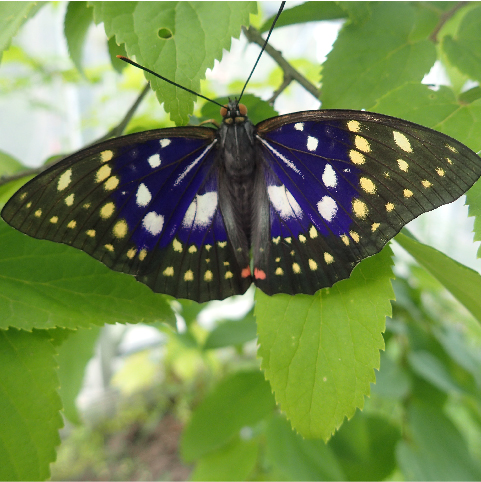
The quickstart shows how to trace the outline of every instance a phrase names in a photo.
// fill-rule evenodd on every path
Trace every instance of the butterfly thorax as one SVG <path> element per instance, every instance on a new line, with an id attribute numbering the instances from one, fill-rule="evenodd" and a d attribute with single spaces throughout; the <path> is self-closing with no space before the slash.
<path id="1" fill-rule="evenodd" d="M 228 105 L 221 109 L 223 120 L 218 132 L 218 141 L 220 145 L 218 161 L 220 170 L 222 173 L 219 177 L 219 192 L 224 200 L 221 204 L 224 211 L 230 211 L 233 220 L 232 229 L 228 229 L 229 235 L 242 237 L 241 233 L 245 233 L 246 239 L 241 245 L 250 244 L 252 217 L 252 202 L 256 172 L 256 160 L 254 142 L 255 128 L 248 118 L 246 107 L 231 100 Z"/>

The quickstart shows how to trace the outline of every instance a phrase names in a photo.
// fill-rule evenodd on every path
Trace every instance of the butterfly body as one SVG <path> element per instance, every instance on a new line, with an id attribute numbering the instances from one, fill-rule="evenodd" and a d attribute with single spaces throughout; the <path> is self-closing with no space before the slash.
<path id="1" fill-rule="evenodd" d="M 298 112 L 265 120 L 255 126 L 248 119 L 246 110 L 233 102 L 223 112 L 223 121 L 219 129 L 198 126 L 163 129 L 124 136 L 85 149 L 63 160 L 29 182 L 12 197 L 2 211 L 2 217 L 14 227 L 31 236 L 72 245 L 86 252 L 112 269 L 133 275 L 155 291 L 198 301 L 220 299 L 245 292 L 253 282 L 266 293 L 312 293 L 347 277 L 361 260 L 378 252 L 408 222 L 422 213 L 454 200 L 466 192 L 481 175 L 481 159 L 463 144 L 443 134 L 403 120 L 369 112 L 334 110 Z"/>

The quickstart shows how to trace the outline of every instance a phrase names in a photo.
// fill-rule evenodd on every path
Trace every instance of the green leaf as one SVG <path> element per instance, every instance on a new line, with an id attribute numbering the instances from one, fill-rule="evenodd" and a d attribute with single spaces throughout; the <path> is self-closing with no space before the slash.
<path id="1" fill-rule="evenodd" d="M 447 35 L 443 37 L 442 47 L 452 65 L 456 66 L 460 71 L 466 74 L 476 81 L 481 81 L 481 6 L 469 10 L 464 16 L 457 33 L 455 36 Z"/>
<path id="2" fill-rule="evenodd" d="M 18 160 L 6 153 L 0 150 L 0 176 L 7 176 L 21 171 L 26 169 Z"/>
<path id="3" fill-rule="evenodd" d="M 353 418 L 342 426 L 330 442 L 330 446 L 339 463 L 346 475 L 346 480 L 382 480 L 392 473 L 396 466 L 395 453 L 395 446 L 401 438 L 401 433 L 399 429 L 391 424 L 384 418 L 373 416 L 367 416 L 359 412 Z"/>
<path id="4" fill-rule="evenodd" d="M 167 301 L 167 297 L 154 293 L 147 287 L 130 276 L 114 272 L 101 263 L 78 250 L 64 245 L 31 238 L 16 231 L 0 220 L 0 314 L 0 327 L 14 326 L 22 329 L 63 327 L 72 329 L 107 323 L 132 323 L 160 321 L 173 322 L 173 316 Z"/>
<path id="5" fill-rule="evenodd" d="M 83 73 L 82 60 L 82 54 L 84 42 L 89 28 L 93 20 L 93 9 L 89 8 L 86 1 L 69 1 L 67 9 L 64 24 L 64 32 L 67 42 L 69 52 L 71 59 L 79 72 Z"/>
<path id="6" fill-rule="evenodd" d="M 434 44 L 426 39 L 411 39 L 413 25 L 419 12 L 415 6 L 401 2 L 373 2 L 371 6 L 372 14 L 370 19 L 362 24 L 349 23 L 343 27 L 323 67 L 322 74 L 322 92 L 321 99 L 323 108 L 333 108 L 370 109 L 379 97 L 408 81 L 421 81 L 437 59 Z"/>
<path id="7" fill-rule="evenodd" d="M 210 333 L 204 344 L 204 349 L 213 349 L 235 345 L 241 345 L 256 338 L 257 328 L 255 318 L 252 313 L 248 313 L 242 320 L 228 320 L 221 323 L 214 329 Z"/>
<path id="8" fill-rule="evenodd" d="M 330 447 L 320 440 L 308 440 L 295 433 L 284 417 L 274 415 L 269 422 L 266 431 L 266 459 L 288 480 L 346 480 L 346 477 Z"/>
<path id="9" fill-rule="evenodd" d="M 10 329 L 0 331 L 0 412 L 0 480 L 43 480 L 50 477 L 49 464 L 56 459 L 55 447 L 60 444 L 58 431 L 62 426 L 62 420 L 59 413 L 61 402 L 56 390 L 58 386 L 56 371 L 55 351 L 46 333 L 37 331 L 29 333 Z"/>
<path id="10" fill-rule="evenodd" d="M 229 50 L 232 37 L 239 38 L 242 25 L 247 25 L 249 21 L 249 13 L 256 13 L 256 4 L 251 2 L 93 2 L 95 23 L 104 22 L 105 30 L 109 39 L 115 34 L 117 44 L 124 43 L 128 55 L 136 57 L 137 62 L 175 82 L 196 92 L 200 92 L 200 80 L 205 78 L 206 69 L 214 67 L 214 61 L 222 58 L 223 49 Z M 148 74 L 146 76 L 161 103 L 176 124 L 187 124 L 188 114 L 193 112 L 195 96 Z"/>
<path id="11" fill-rule="evenodd" d="M 262 367 L 275 392 L 276 399 L 296 430 L 303 436 L 327 439 L 342 423 L 345 417 L 352 418 L 357 407 L 363 408 L 364 398 L 370 391 L 370 383 L 375 381 L 374 368 L 379 369 L 379 352 L 384 346 L 382 334 L 385 326 L 385 317 L 391 314 L 390 301 L 394 296 L 390 280 L 393 276 L 391 270 L 391 251 L 388 246 L 380 253 L 367 259 L 355 268 L 349 279 L 338 282 L 331 288 L 323 289 L 314 295 L 277 295 L 270 297 L 257 290 L 255 312 L 258 326 L 259 354 L 262 359 Z"/>
<path id="12" fill-rule="evenodd" d="M 340 1 L 339 5 L 348 15 L 351 22 L 355 24 L 363 24 L 369 19 L 371 15 L 371 11 L 370 2 L 360 1 Z"/>
<path id="13" fill-rule="evenodd" d="M 249 480 L 249 475 L 253 470 L 257 461 L 259 445 L 256 440 L 245 441 L 238 439 L 216 451 L 208 454 L 201 458 L 190 477 L 190 480 L 207 481 L 236 481 Z"/>
<path id="14" fill-rule="evenodd" d="M 116 40 L 115 42 L 115 37 L 111 37 L 108 41 L 108 48 L 109 54 L 113 68 L 120 74 L 127 65 L 127 63 L 117 58 L 117 55 L 127 56 L 127 52 L 126 52 L 124 44 L 117 45 Z"/>
<path id="15" fill-rule="evenodd" d="M 398 463 L 403 473 L 405 480 L 481 480 L 481 471 L 479 467 L 470 456 L 468 448 L 463 438 L 452 423 L 442 412 L 438 406 L 425 404 L 419 402 L 410 406 L 407 414 L 410 431 L 410 437 L 399 443 L 396 451 Z"/>
<path id="16" fill-rule="evenodd" d="M 94 350 L 100 331 L 100 327 L 93 327 L 89 329 L 81 329 L 75 332 L 71 333 L 58 349 L 58 375 L 60 383 L 59 393 L 63 403 L 64 411 L 65 415 L 71 423 L 79 424 L 80 420 L 76 406 L 75 401 L 83 384 L 84 377 L 87 364 L 94 354 Z"/>
<path id="17" fill-rule="evenodd" d="M 21 25 L 36 14 L 45 3 L 46 2 L 27 2 L 5 1 L 0 3 L 0 60 L 1 60 L 3 52 L 9 48 L 12 39 L 16 34 Z"/>
<path id="18" fill-rule="evenodd" d="M 472 187 L 466 194 L 466 202 L 469 206 L 468 215 L 475 217 L 474 222 L 474 241 L 481 241 L 481 182 L 477 181 Z M 481 256 L 481 246 L 477 252 L 477 257 L 480 258 Z"/>
<path id="19" fill-rule="evenodd" d="M 411 387 L 410 379 L 405 369 L 404 369 L 393 361 L 391 359 L 385 352 L 382 352 L 380 358 L 380 366 L 381 368 L 376 375 L 376 383 L 371 386 L 371 393 L 378 396 L 389 399 L 403 399 L 408 395 Z"/>
<path id="20" fill-rule="evenodd" d="M 269 385 L 265 380 L 263 374 L 257 370 L 236 373 L 220 382 L 195 410 L 190 421 L 184 431 L 181 443 L 181 452 L 184 459 L 188 462 L 201 457 L 222 447 L 238 436 L 239 432 L 243 427 L 255 425 L 274 410 L 275 402 Z"/>
<path id="21" fill-rule="evenodd" d="M 479 273 L 459 263 L 433 248 L 423 244 L 405 235 L 400 233 L 395 238 L 398 243 L 415 258 L 417 262 L 430 272 L 455 298 L 469 310 L 478 321 L 481 321 L 481 277 Z"/>
<path id="22" fill-rule="evenodd" d="M 316 2 L 306 2 L 300 5 L 284 10 L 276 23 L 276 29 L 283 26 L 314 21 L 341 19 L 346 17 L 345 10 L 339 4 L 343 2 L 334 2 L 330 1 Z M 275 15 L 274 15 L 266 20 L 260 29 L 260 32 L 267 32 L 271 28 Z"/>
<path id="23" fill-rule="evenodd" d="M 442 86 L 435 92 L 426 85 L 407 83 L 380 98 L 372 110 L 378 112 L 409 120 L 440 131 L 464 143 L 476 152 L 481 148 L 481 98 L 468 104 L 457 100 L 453 92 L 450 88 Z"/>

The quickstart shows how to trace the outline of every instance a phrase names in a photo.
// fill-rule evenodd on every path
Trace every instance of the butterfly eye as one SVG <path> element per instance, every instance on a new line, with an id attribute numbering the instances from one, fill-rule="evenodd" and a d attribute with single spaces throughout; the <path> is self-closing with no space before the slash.
<path id="1" fill-rule="evenodd" d="M 247 114 L 247 107 L 243 104 L 239 104 L 238 107 L 239 112 L 242 116 L 246 116 Z"/>

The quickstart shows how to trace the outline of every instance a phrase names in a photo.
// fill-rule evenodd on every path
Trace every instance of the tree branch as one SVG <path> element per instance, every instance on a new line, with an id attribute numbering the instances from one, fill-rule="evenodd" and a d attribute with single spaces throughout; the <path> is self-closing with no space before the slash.
<path id="1" fill-rule="evenodd" d="M 320 90 L 289 64 L 284 58 L 281 53 L 268 44 L 265 49 L 265 50 L 276 62 L 284 72 L 284 82 L 288 79 L 295 80 L 301 85 L 318 100 L 320 96 Z M 242 30 L 249 42 L 256 43 L 262 47 L 264 44 L 264 40 L 259 32 L 252 26 L 248 28 L 243 27 Z"/>
<path id="2" fill-rule="evenodd" d="M 112 138 L 120 136 L 123 132 L 133 116 L 142 101 L 150 89 L 150 84 L 146 84 L 143 90 L 138 96 L 128 111 L 118 125 L 113 128 L 106 134 L 93 142 L 83 147 L 85 148 Z M 70 155 L 70 154 L 38 167 L 25 170 L 21 172 L 6 176 L 0 176 L 0 186 L 4 185 L 10 182 L 26 176 L 37 175 L 43 172 L 55 164 L 61 161 Z"/>
<path id="3" fill-rule="evenodd" d="M 438 41 L 437 36 L 439 32 L 446 22 L 460 9 L 470 3 L 466 1 L 459 2 L 449 10 L 441 15 L 438 23 L 429 37 L 429 39 L 435 43 L 439 42 Z"/>

